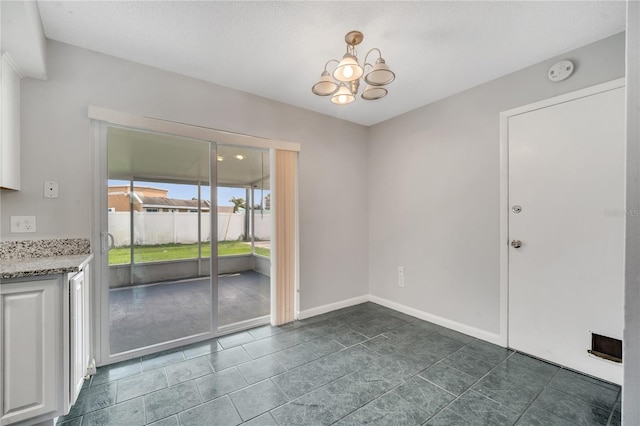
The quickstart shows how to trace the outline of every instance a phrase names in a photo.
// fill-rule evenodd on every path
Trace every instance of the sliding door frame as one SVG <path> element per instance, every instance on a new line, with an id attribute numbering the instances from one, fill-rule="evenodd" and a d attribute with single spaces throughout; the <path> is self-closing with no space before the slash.
<path id="1" fill-rule="evenodd" d="M 209 339 L 269 322 L 268 317 L 263 317 L 224 327 L 218 327 L 218 297 L 217 284 L 212 286 L 212 330 L 209 332 L 113 355 L 109 349 L 108 279 L 108 265 L 105 261 L 109 245 L 108 237 L 104 232 L 108 228 L 107 197 L 101 196 L 107 192 L 108 181 L 107 146 L 107 131 L 109 127 L 119 127 L 145 132 L 161 133 L 211 143 L 210 153 L 211 223 L 211 229 L 217 229 L 217 215 L 212 213 L 217 211 L 217 145 L 232 145 L 268 149 L 272 152 L 276 149 L 299 152 L 301 144 L 290 142 L 256 137 L 193 125 L 133 115 L 112 110 L 90 106 L 88 113 L 91 125 L 92 160 L 94 172 L 92 186 L 92 222 L 91 245 L 96 256 L 93 280 L 94 284 L 92 310 L 93 330 L 92 347 L 97 366 L 105 365 Z M 299 248 L 296 227 L 296 280 L 294 292 L 291 296 L 295 301 L 295 311 L 297 316 L 298 307 L 299 283 L 297 267 Z M 217 255 L 215 260 L 211 260 L 211 277 L 217 276 Z M 217 252 L 217 241 L 210 240 L 212 254 Z M 271 285 L 273 289 L 275 276 L 272 272 Z"/>

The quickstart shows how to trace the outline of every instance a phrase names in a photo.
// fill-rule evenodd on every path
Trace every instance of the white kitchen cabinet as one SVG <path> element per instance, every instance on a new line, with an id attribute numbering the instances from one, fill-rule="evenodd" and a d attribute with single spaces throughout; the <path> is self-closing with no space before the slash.
<path id="1" fill-rule="evenodd" d="M 20 76 L 7 53 L 2 54 L 2 62 L 0 72 L 0 117 L 1 121 L 0 125 L 1 129 L 0 140 L 0 189 L 7 189 L 20 190 L 20 184 L 20 80 Z"/>
<path id="2" fill-rule="evenodd" d="M 90 261 L 84 262 L 79 272 L 25 278 L 7 279 L 0 283 L 0 376 L 0 426 L 10 425 L 21 426 L 51 422 L 56 417 L 67 414 L 79 395 L 88 373 L 89 366 L 94 364 L 90 352 Z"/>
<path id="3" fill-rule="evenodd" d="M 64 401 L 65 405 L 65 411 L 66 413 L 75 402 L 82 388 L 88 373 L 87 369 L 90 364 L 90 339 L 89 335 L 90 327 L 89 304 L 89 279 L 90 275 L 89 266 L 87 265 L 84 270 L 74 274 L 70 274 L 69 281 L 70 304 L 69 308 L 69 328 L 70 366 L 69 376 L 70 380 L 69 393 L 69 399 Z"/>
<path id="4" fill-rule="evenodd" d="M 20 280 L 0 285 L 0 315 L 2 319 L 0 330 L 0 363 L 3 367 L 2 372 L 2 385 L 0 389 L 0 423 L 5 426 L 29 419 L 34 420 L 51 418 L 61 411 L 63 399 L 60 391 L 64 360 L 63 347 L 63 297 L 64 289 L 62 275 L 56 275 L 27 280 Z"/>

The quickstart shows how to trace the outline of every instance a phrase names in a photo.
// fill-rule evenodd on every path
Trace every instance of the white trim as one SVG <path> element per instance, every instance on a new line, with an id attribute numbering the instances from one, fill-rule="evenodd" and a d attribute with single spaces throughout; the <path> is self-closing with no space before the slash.
<path id="1" fill-rule="evenodd" d="M 601 93 L 619 88 L 625 86 L 625 78 L 621 77 L 613 80 L 598 84 L 574 91 L 525 105 L 501 112 L 500 117 L 504 116 L 509 117 L 548 107 Z"/>
<path id="2" fill-rule="evenodd" d="M 108 354 L 105 354 L 108 343 L 108 312 L 104 310 L 105 298 L 108 302 L 108 292 L 102 282 L 106 265 L 104 253 L 108 244 L 103 238 L 103 232 L 107 231 L 108 214 L 102 214 L 108 207 L 107 198 L 95 194 L 102 194 L 107 192 L 107 166 L 106 161 L 100 161 L 107 157 L 106 134 L 106 125 L 91 119 L 90 136 L 93 169 L 92 177 L 92 224 L 91 246 L 94 252 L 94 261 L 91 280 L 92 306 L 92 341 L 94 358 L 97 366 L 105 364 L 109 358 Z"/>
<path id="3" fill-rule="evenodd" d="M 376 296 L 370 295 L 369 301 L 420 319 L 434 323 L 452 330 L 457 331 L 482 340 L 502 346 L 500 335 L 483 330 L 461 323 L 425 312 Z"/>
<path id="4" fill-rule="evenodd" d="M 300 179 L 299 154 L 296 160 L 296 180 L 295 203 L 295 250 L 296 256 L 294 268 L 295 268 L 294 277 L 295 282 L 294 287 L 295 294 L 294 297 L 294 319 L 300 319 L 300 240 L 300 202 L 299 204 L 300 196 Z M 271 223 L 275 223 L 274 219 Z M 274 233 L 270 234 L 274 236 Z"/>
<path id="5" fill-rule="evenodd" d="M 277 318 L 276 311 L 277 307 L 276 298 L 276 263 L 278 254 L 275 250 L 271 250 L 270 255 L 270 324 L 274 327 L 277 323 Z M 276 221 L 273 219 L 270 224 L 271 242 L 271 247 L 275 247 L 277 238 L 276 229 Z M 275 149 L 270 149 L 269 154 L 270 160 L 270 170 L 274 170 L 275 158 Z M 274 185 L 270 185 L 271 195 L 271 199 L 272 201 L 277 199 L 277 191 Z M 276 204 L 272 202 L 271 209 L 272 218 L 274 218 L 277 208 Z"/>
<path id="6" fill-rule="evenodd" d="M 364 303 L 370 300 L 370 295 L 364 295 L 332 303 L 305 310 L 298 313 L 298 319 L 302 320 L 308 318 L 326 313 L 340 309 L 352 306 L 359 304 Z"/>
<path id="7" fill-rule="evenodd" d="M 500 113 L 499 121 L 500 129 L 500 143 L 499 150 L 500 172 L 500 182 L 499 186 L 500 190 L 499 212 L 500 228 L 500 247 L 499 254 L 500 258 L 499 267 L 500 287 L 499 292 L 500 296 L 499 309 L 500 320 L 499 325 L 500 345 L 504 347 L 508 347 L 508 279 L 509 265 L 508 261 L 509 249 L 509 242 L 508 203 L 509 199 L 508 172 L 508 116 L 504 113 Z"/>
<path id="8" fill-rule="evenodd" d="M 9 67 L 10 66 L 20 79 L 24 79 L 26 77 L 21 69 L 13 59 L 9 52 L 5 52 L 3 53 L 2 54 L 2 58 L 6 63 Z"/>
<path id="9" fill-rule="evenodd" d="M 368 294 L 312 308 L 299 312 L 298 319 L 302 320 L 344 308 L 367 302 L 375 303 L 405 314 L 457 331 L 482 340 L 502 346 L 499 334 L 493 333 L 445 318 L 422 311 L 376 296 Z"/>
<path id="10" fill-rule="evenodd" d="M 625 424 L 640 424 L 640 405 L 637 403 L 640 397 L 640 289 L 638 282 L 640 267 L 637 260 L 640 255 L 640 220 L 636 217 L 626 217 L 625 277 L 625 326 L 623 343 L 624 369 L 624 385 L 622 389 L 622 419 Z M 626 150 L 627 155 L 626 172 L 626 210 L 640 209 L 640 65 L 640 3 L 635 1 L 627 1 L 626 49 L 626 74 L 628 78 L 626 106 L 627 121 Z"/>
<path id="11" fill-rule="evenodd" d="M 270 314 L 265 316 L 259 317 L 230 324 L 221 326 L 219 326 L 218 331 L 218 336 L 215 338 L 219 338 L 229 334 L 265 325 L 270 324 Z"/>
<path id="12" fill-rule="evenodd" d="M 170 134 L 182 137 L 213 142 L 226 145 L 237 145 L 260 148 L 270 148 L 291 151 L 300 151 L 300 144 L 292 142 L 270 139 L 204 127 L 193 124 L 175 122 L 154 118 L 140 116 L 94 106 L 89 106 L 88 111 L 89 118 L 117 125 L 161 133 Z"/>
<path id="13" fill-rule="evenodd" d="M 508 163 L 508 118 L 518 115 L 597 94 L 625 86 L 625 78 L 623 77 L 540 101 L 504 111 L 499 114 L 500 126 L 500 226 L 500 325 L 497 344 L 508 348 L 508 294 L 509 256 L 508 214 L 509 206 L 508 178 L 509 174 Z"/>

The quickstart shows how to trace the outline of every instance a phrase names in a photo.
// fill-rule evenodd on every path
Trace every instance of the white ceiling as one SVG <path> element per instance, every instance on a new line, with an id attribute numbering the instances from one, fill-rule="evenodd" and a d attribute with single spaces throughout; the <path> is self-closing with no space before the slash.
<path id="1" fill-rule="evenodd" d="M 344 2 L 142 1 L 43 1 L 38 2 L 46 37 L 52 39 L 200 79 L 365 125 L 371 125 L 624 30 L 625 26 L 625 3 L 621 1 L 500 1 Z M 371 47 L 378 47 L 397 78 L 389 87 L 389 96 L 377 101 L 358 100 L 347 106 L 332 105 L 328 98 L 313 95 L 310 89 L 317 80 L 327 60 L 341 57 L 345 50 L 344 34 L 355 29 L 364 32 L 364 40 L 359 49 L 361 58 Z"/>

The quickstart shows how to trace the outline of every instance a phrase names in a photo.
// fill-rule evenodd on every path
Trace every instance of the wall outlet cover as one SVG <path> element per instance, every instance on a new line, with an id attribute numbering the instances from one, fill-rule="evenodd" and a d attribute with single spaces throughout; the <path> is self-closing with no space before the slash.
<path id="1" fill-rule="evenodd" d="M 11 216 L 11 233 L 31 233 L 36 232 L 36 216 Z"/>
<path id="2" fill-rule="evenodd" d="M 52 181 L 45 181 L 44 183 L 43 194 L 44 198 L 58 198 L 59 194 L 59 189 L 58 182 Z"/>

